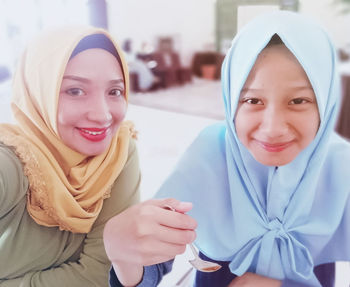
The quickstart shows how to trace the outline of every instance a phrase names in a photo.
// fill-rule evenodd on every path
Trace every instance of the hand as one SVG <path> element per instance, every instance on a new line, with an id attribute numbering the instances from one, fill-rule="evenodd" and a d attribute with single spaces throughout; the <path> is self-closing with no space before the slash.
<path id="1" fill-rule="evenodd" d="M 186 244 L 193 242 L 196 236 L 194 229 L 197 225 L 196 221 L 185 213 L 192 209 L 192 204 L 187 202 L 183 202 L 173 199 L 153 199 L 133 206 L 110 219 L 105 226 L 103 236 L 105 247 L 108 257 L 113 264 L 116 273 L 122 284 L 130 286 L 137 284 L 142 279 L 143 266 L 151 265 L 167 261 L 182 253 L 186 250 Z M 177 212 L 170 211 L 163 208 L 166 205 L 171 205 Z"/>
<path id="2" fill-rule="evenodd" d="M 283 284 L 280 280 L 274 279 L 249 272 L 247 272 L 241 276 L 237 277 L 231 281 L 231 283 L 227 286 L 230 287 L 279 287 Z"/>

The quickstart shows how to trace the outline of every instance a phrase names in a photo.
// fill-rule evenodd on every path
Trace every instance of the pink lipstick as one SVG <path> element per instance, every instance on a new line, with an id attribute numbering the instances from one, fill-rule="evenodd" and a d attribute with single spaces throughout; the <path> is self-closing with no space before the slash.
<path id="1" fill-rule="evenodd" d="M 274 143 L 274 144 L 258 141 L 256 142 L 264 149 L 269 152 L 280 152 L 284 150 L 290 146 L 291 144 L 292 146 L 292 141 L 279 143 Z"/>

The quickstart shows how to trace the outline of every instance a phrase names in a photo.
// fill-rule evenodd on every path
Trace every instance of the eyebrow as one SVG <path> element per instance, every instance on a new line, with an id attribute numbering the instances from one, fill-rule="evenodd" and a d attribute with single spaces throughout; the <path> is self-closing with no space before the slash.
<path id="1" fill-rule="evenodd" d="M 66 79 L 78 81 L 85 83 L 89 83 L 90 81 L 89 79 L 77 76 L 71 75 L 66 75 L 62 77 L 64 78 L 62 79 Z M 111 84 L 115 84 L 124 83 L 124 80 L 122 79 L 113 79 L 115 80 L 110 80 L 109 83 Z"/>
<path id="2" fill-rule="evenodd" d="M 313 90 L 312 86 L 311 85 L 309 86 L 297 86 L 293 87 L 293 86 L 289 88 L 296 90 L 305 90 L 309 89 Z M 257 91 L 261 91 L 265 89 L 253 88 L 243 88 L 241 91 L 241 92 L 254 91 L 252 92 Z"/>

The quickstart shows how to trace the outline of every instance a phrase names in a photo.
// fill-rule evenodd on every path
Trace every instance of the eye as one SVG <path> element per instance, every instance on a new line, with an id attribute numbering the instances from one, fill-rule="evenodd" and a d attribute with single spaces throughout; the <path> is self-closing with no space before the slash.
<path id="1" fill-rule="evenodd" d="M 310 102 L 309 100 L 301 98 L 296 98 L 290 101 L 291 106 L 292 105 L 297 105 L 304 104 Z"/>
<path id="2" fill-rule="evenodd" d="M 119 97 L 124 95 L 124 90 L 119 88 L 117 89 L 112 89 L 109 93 L 109 95 L 111 95 L 115 97 Z"/>
<path id="3" fill-rule="evenodd" d="M 245 98 L 241 101 L 244 103 L 246 103 L 252 105 L 263 105 L 263 103 L 260 99 L 256 98 Z"/>
<path id="4" fill-rule="evenodd" d="M 66 93 L 69 95 L 74 96 L 80 96 L 84 95 L 84 91 L 82 89 L 78 88 L 71 88 L 67 90 L 66 89 Z"/>

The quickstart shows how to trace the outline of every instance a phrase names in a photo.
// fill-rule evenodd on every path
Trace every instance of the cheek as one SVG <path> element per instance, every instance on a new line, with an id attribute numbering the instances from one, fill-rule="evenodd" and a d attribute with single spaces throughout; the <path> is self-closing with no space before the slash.
<path id="1" fill-rule="evenodd" d="M 309 142 L 311 142 L 315 137 L 318 131 L 320 124 L 320 119 L 318 113 L 317 114 L 317 115 L 310 116 L 309 118 L 301 123 L 300 122 L 301 126 L 305 126 L 305 130 L 304 133 L 309 135 Z M 307 125 L 305 125 L 305 123 L 310 123 Z"/>
<path id="2" fill-rule="evenodd" d="M 122 101 L 118 103 L 114 103 L 112 106 L 111 113 L 113 118 L 116 123 L 120 123 L 124 118 L 126 114 L 127 108 L 127 106 L 126 101 Z"/>
<path id="3" fill-rule="evenodd" d="M 254 123 L 254 117 L 251 115 L 249 115 L 243 111 L 239 109 L 238 110 L 235 117 L 235 127 L 236 133 L 240 141 L 244 144 L 246 143 L 249 132 L 252 130 Z"/>
<path id="4" fill-rule="evenodd" d="M 310 138 L 311 137 L 314 138 L 318 131 L 320 124 L 320 119 L 319 114 L 317 109 L 316 108 L 314 109 L 309 111 L 305 113 L 300 115 L 296 115 L 294 119 L 295 123 L 294 126 L 300 130 L 304 135 L 308 134 Z"/>
<path id="5" fill-rule="evenodd" d="M 58 106 L 57 119 L 57 128 L 60 135 L 69 127 L 74 125 L 78 120 L 80 117 L 80 113 L 78 112 L 82 110 L 83 109 L 77 107 L 73 104 L 72 103 L 68 104 L 63 100 L 59 102 Z"/>

